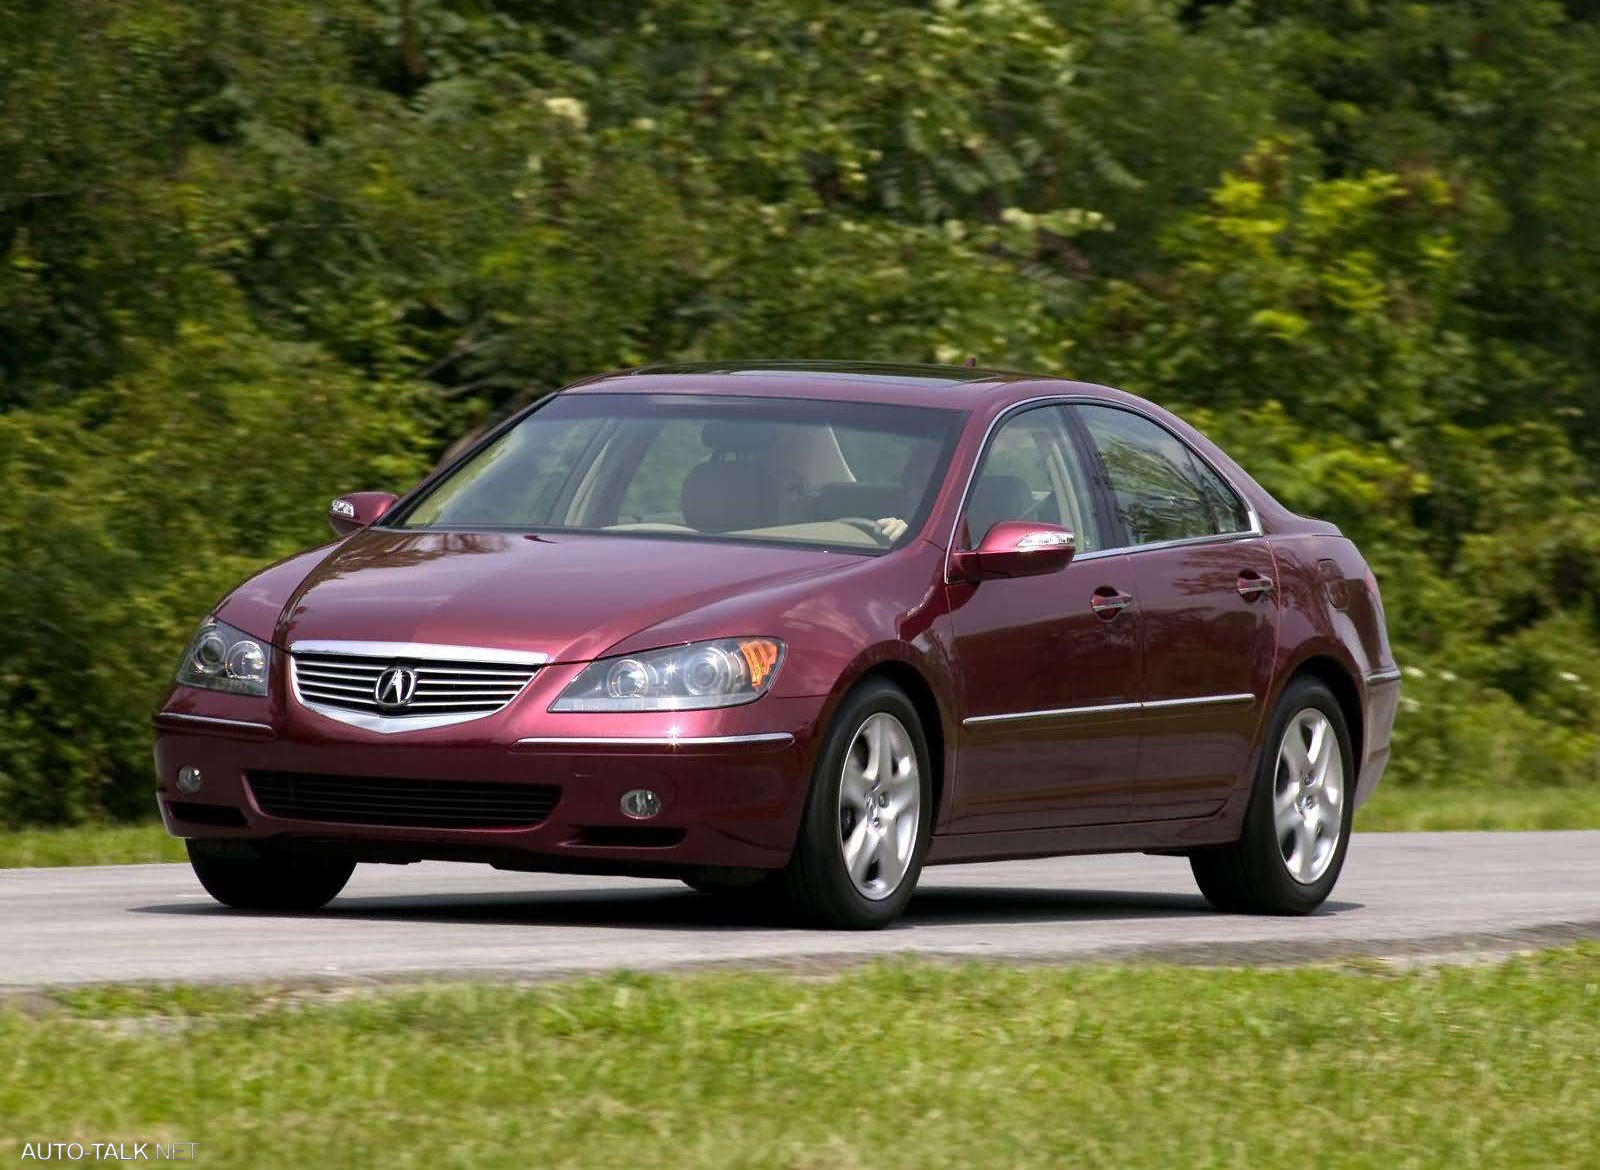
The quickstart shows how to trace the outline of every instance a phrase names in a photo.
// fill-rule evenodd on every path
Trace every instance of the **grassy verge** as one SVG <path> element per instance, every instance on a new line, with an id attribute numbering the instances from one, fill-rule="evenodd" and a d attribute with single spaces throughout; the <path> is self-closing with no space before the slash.
<path id="1" fill-rule="evenodd" d="M 185 860 L 182 841 L 170 837 L 159 821 L 128 825 L 94 825 L 65 828 L 46 828 L 0 831 L 0 868 L 119 864 Z"/>
<path id="2" fill-rule="evenodd" d="M 1360 831 L 1600 829 L 1600 788 L 1514 788 L 1490 791 L 1466 789 L 1403 789 L 1391 785 L 1381 787 L 1359 814 L 1355 827 Z M 179 861 L 186 859 L 181 842 L 170 837 L 159 823 L 0 831 L 0 868 Z"/>
<path id="3" fill-rule="evenodd" d="M 0 1007 L 0 1155 L 20 1156 L 23 1141 L 194 1140 L 197 1161 L 229 1166 L 722 1167 L 1227 1166 L 1575 1166 L 1592 1163 L 1600 1087 L 1600 945 L 1580 945 L 1485 967 L 1382 972 L 1372 969 L 1214 970 L 1149 966 L 1042 968 L 890 962 L 820 980 L 773 974 L 611 978 L 532 988 L 474 984 L 303 997 L 257 990 L 106 990 L 69 994 L 47 1008 Z"/>
<path id="4" fill-rule="evenodd" d="M 1358 831 L 1560 830 L 1571 829 L 1600 829 L 1600 785 L 1587 788 L 1532 787 L 1485 790 L 1459 788 L 1420 789 L 1382 785 L 1357 815 L 1355 827 Z"/>

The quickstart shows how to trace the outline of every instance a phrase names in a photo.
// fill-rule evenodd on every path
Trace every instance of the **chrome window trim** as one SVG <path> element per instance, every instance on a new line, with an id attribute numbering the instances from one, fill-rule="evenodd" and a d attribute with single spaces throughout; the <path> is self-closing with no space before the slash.
<path id="1" fill-rule="evenodd" d="M 1093 705 L 966 717 L 962 722 L 964 727 L 1003 723 L 1133 712 L 1162 711 L 1182 708 L 1249 703 L 1255 702 L 1257 697 L 1254 693 L 1231 693 L 1195 697 Z"/>
<path id="2" fill-rule="evenodd" d="M 1364 676 L 1364 681 L 1369 685 L 1398 681 L 1402 678 L 1402 669 L 1397 667 L 1371 672 Z"/>
<path id="3" fill-rule="evenodd" d="M 1258 532 L 1242 532 L 1200 537 L 1188 538 L 1121 547 L 1113 549 L 1097 550 L 1075 556 L 1074 561 L 1113 555 L 1132 554 L 1186 547 L 1233 543 L 1257 539 L 1265 534 Z"/>
<path id="4" fill-rule="evenodd" d="M 270 724 L 222 717 L 214 717 L 172 712 L 158 712 L 155 717 L 157 722 L 174 721 L 260 732 L 275 733 L 275 729 Z"/>
<path id="5" fill-rule="evenodd" d="M 537 746 L 715 746 L 770 743 L 787 745 L 794 741 L 794 735 L 786 732 L 773 732 L 736 735 L 710 736 L 580 737 L 540 736 L 524 738 L 516 741 L 516 746 L 530 745 Z"/>
<path id="6" fill-rule="evenodd" d="M 345 655 L 368 658 L 402 658 L 406 659 L 496 663 L 533 666 L 543 666 L 550 662 L 551 656 L 544 653 L 447 644 L 329 639 L 313 639 L 292 642 L 288 648 L 291 655 L 302 653 Z"/>
<path id="7" fill-rule="evenodd" d="M 1245 506 L 1251 524 L 1247 530 L 1166 541 L 1115 547 L 1081 552 L 1074 557 L 1074 562 L 1100 557 L 1197 545 L 1254 539 L 1264 535 L 1258 511 L 1248 495 L 1240 490 L 1230 477 L 1202 452 L 1147 411 L 1132 405 L 1080 394 L 1038 396 L 1014 403 L 1002 410 L 990 423 L 979 445 L 979 451 L 969 470 L 947 543 L 944 560 L 944 580 L 947 585 L 959 580 L 951 574 L 951 565 L 957 537 L 979 466 L 998 427 L 1015 412 L 1046 405 L 1092 405 L 1127 411 L 1151 422 L 1169 434 L 1215 475 Z"/>

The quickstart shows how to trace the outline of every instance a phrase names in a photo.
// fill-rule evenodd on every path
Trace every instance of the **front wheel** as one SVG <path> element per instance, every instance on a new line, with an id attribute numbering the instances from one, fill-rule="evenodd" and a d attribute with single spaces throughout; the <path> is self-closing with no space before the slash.
<path id="1" fill-rule="evenodd" d="M 1338 878 L 1348 846 L 1353 815 L 1356 762 L 1344 716 L 1332 693 L 1318 680 L 1303 678 L 1290 682 L 1273 714 L 1240 839 L 1228 846 L 1197 851 L 1190 856 L 1192 870 L 1203 895 L 1216 909 L 1234 912 L 1296 915 L 1310 913 L 1326 900 Z"/>
<path id="2" fill-rule="evenodd" d="M 852 691 L 836 714 L 819 756 L 794 855 L 782 875 L 784 890 L 792 906 L 805 917 L 825 926 L 846 929 L 876 929 L 891 923 L 907 905 L 920 874 L 932 827 L 931 771 L 926 739 L 915 708 L 902 690 L 885 681 L 872 681 Z"/>
<path id="3" fill-rule="evenodd" d="M 307 912 L 319 909 L 339 894 L 349 880 L 355 863 L 347 860 L 264 848 L 253 855 L 232 853 L 225 846 L 220 849 L 202 840 L 186 841 L 190 863 L 200 883 L 215 900 L 234 909 Z"/>

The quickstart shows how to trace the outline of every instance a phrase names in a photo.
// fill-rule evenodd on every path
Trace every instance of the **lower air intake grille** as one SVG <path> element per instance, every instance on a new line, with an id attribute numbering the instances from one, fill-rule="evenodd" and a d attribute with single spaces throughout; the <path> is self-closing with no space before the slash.
<path id="1" fill-rule="evenodd" d="M 252 771 L 246 777 L 257 804 L 268 816 L 306 821 L 383 826 L 445 828 L 497 828 L 528 827 L 543 823 L 557 803 L 561 790 L 556 786 L 473 781 L 447 781 L 354 777 L 284 772 Z"/>

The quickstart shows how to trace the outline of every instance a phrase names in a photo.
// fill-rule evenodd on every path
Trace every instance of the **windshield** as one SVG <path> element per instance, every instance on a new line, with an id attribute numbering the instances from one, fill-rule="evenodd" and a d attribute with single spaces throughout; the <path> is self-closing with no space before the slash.
<path id="1" fill-rule="evenodd" d="M 904 543 L 919 531 L 940 481 L 963 414 L 944 409 L 787 398 L 586 393 L 558 396 L 524 418 L 384 524 L 403 528 L 603 531 L 674 538 L 780 542 L 871 552 Z"/>

